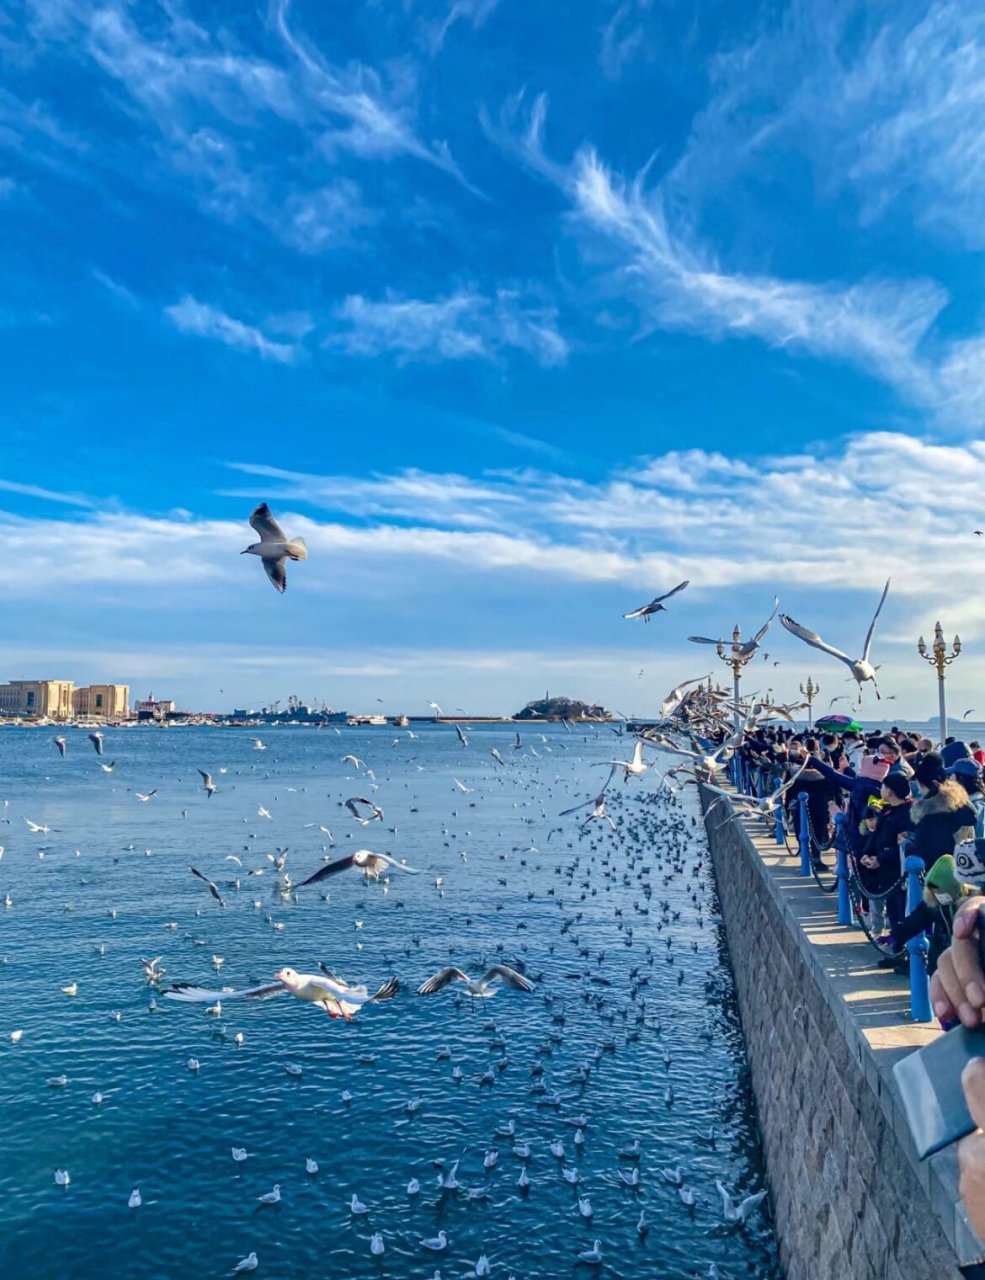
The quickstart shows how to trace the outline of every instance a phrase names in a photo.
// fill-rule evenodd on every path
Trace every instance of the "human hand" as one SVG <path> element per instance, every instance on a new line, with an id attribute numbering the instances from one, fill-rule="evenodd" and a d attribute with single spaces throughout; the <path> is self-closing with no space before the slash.
<path id="1" fill-rule="evenodd" d="M 981 1131 L 985 1124 L 985 1058 L 979 1057 L 969 1061 L 962 1073 L 962 1086 L 969 1112 L 980 1131 L 963 1139 L 958 1146 L 958 1156 L 960 1175 L 959 1189 L 973 1228 L 980 1239 L 985 1239 L 985 1135 Z"/>
<path id="2" fill-rule="evenodd" d="M 931 980 L 931 998 L 935 1015 L 943 1021 L 960 1020 L 962 1024 L 970 1029 L 981 1025 L 983 1009 L 985 1009 L 985 974 L 982 970 L 978 949 L 979 909 L 985 906 L 985 896 L 975 896 L 966 900 L 955 914 L 951 944 L 940 957 L 936 971 Z"/>
<path id="3" fill-rule="evenodd" d="M 878 869 L 879 863 L 876 857 L 869 855 L 865 855 L 860 860 L 862 865 L 867 869 L 873 870 Z"/>

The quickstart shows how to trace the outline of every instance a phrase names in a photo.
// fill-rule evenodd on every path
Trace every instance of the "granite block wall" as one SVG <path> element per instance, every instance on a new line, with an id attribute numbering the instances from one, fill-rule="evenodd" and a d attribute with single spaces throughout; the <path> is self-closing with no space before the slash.
<path id="1" fill-rule="evenodd" d="M 898 1137 L 884 1101 L 878 1072 L 867 1071 L 858 1047 L 839 1024 L 841 996 L 824 988 L 825 976 L 803 935 L 785 915 L 781 896 L 739 823 L 708 823 L 710 843 L 764 1144 L 781 1257 L 788 1280 L 962 1280 L 958 1256 L 915 1166 Z"/>

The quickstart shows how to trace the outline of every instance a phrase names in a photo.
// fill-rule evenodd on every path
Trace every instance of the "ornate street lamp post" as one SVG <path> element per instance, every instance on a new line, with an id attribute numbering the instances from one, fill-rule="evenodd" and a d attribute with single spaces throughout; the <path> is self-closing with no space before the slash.
<path id="1" fill-rule="evenodd" d="M 723 643 L 719 642 L 716 647 L 717 654 L 721 660 L 731 667 L 733 675 L 734 721 L 734 730 L 737 735 L 740 730 L 742 721 L 739 708 L 740 686 L 740 681 L 742 669 L 751 659 L 755 651 L 755 647 L 748 652 L 743 653 L 740 628 L 737 623 L 733 631 L 731 647 L 727 648 Z"/>
<path id="2" fill-rule="evenodd" d="M 820 687 L 819 683 L 814 683 L 811 676 L 808 676 L 806 685 L 800 684 L 800 692 L 805 698 L 808 710 L 808 730 L 813 729 L 812 704 L 815 698 L 820 692 Z"/>
<path id="3" fill-rule="evenodd" d="M 952 650 L 948 655 L 940 621 L 935 624 L 934 642 L 929 652 L 922 634 L 918 641 L 918 651 L 921 657 L 936 667 L 938 676 L 939 704 L 939 723 L 940 739 L 942 746 L 947 739 L 947 719 L 945 689 L 945 670 L 961 653 L 961 639 L 955 634 Z"/>

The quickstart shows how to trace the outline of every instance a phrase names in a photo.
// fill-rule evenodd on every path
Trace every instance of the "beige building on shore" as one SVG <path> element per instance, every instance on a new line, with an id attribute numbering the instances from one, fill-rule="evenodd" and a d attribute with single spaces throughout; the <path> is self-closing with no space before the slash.
<path id="1" fill-rule="evenodd" d="M 0 685 L 0 715 L 41 718 L 62 721 L 80 717 L 104 719 L 123 719 L 129 715 L 129 689 L 127 685 L 101 684 L 76 688 L 71 680 L 14 680 Z"/>

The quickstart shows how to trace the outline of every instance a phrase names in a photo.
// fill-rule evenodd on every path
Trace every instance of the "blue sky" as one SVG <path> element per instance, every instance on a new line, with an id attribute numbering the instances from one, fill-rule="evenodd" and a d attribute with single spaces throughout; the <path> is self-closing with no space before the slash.
<path id="1" fill-rule="evenodd" d="M 985 388 L 981 253 L 985 236 L 985 10 L 973 3 L 691 4 L 641 0 L 546 3 L 512 0 L 214 3 L 28 0 L 0 14 L 0 310 L 3 398 L 0 404 L 0 678 L 42 674 L 123 679 L 193 705 L 222 706 L 297 693 L 341 705 L 424 711 L 427 698 L 480 710 L 509 709 L 547 687 L 641 712 L 675 679 L 707 669 L 687 634 L 758 626 L 778 593 L 787 611 L 845 648 L 858 647 L 885 577 L 894 577 L 878 643 L 890 713 L 930 715 L 935 691 L 912 646 L 939 614 L 968 644 L 953 674 L 954 696 L 973 706 L 985 609 L 978 599 Z M 239 550 L 251 540 L 245 517 L 264 498 L 312 550 L 281 599 Z M 809 669 L 843 694 L 841 669 L 782 633 L 758 684 L 789 696 Z M 685 576 L 693 585 L 650 627 L 619 616 Z"/>

